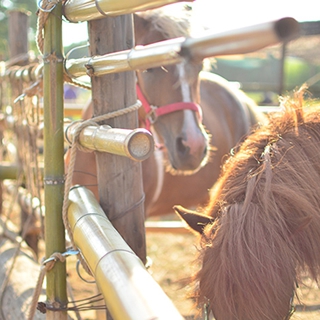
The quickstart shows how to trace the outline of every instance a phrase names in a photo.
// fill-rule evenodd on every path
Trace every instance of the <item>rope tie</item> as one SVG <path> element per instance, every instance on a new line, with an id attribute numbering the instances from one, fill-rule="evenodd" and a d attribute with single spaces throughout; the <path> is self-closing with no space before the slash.
<path id="1" fill-rule="evenodd" d="M 54 266 L 57 260 L 58 261 L 65 262 L 66 256 L 58 252 L 56 252 L 52 254 L 50 258 L 44 261 L 43 262 L 40 269 L 40 273 L 37 281 L 35 289 L 30 306 L 29 310 L 29 314 L 27 320 L 32 320 L 34 317 L 37 307 L 39 297 L 41 293 L 42 289 L 43 282 L 47 271 L 50 271 Z"/>
<path id="2" fill-rule="evenodd" d="M 36 42 L 37 48 L 41 55 L 43 55 L 44 43 L 44 36 L 43 32 L 45 24 L 49 16 L 49 15 L 56 6 L 61 0 L 40 0 L 38 5 L 39 9 L 37 12 L 38 17 L 37 22 L 36 38 Z M 64 74 L 64 81 L 65 81 L 75 86 L 90 90 L 91 89 L 90 85 L 87 85 L 76 80 L 71 77 L 65 73 Z M 62 4 L 66 2 L 66 0 L 62 0 Z"/>
<path id="3" fill-rule="evenodd" d="M 79 139 L 80 134 L 83 129 L 84 128 L 90 125 L 98 126 L 98 123 L 103 121 L 123 115 L 135 111 L 142 106 L 139 100 L 131 106 L 102 115 L 83 121 L 75 130 L 72 141 L 70 151 L 70 161 L 65 183 L 65 187 L 63 204 L 62 209 L 62 216 L 65 228 L 66 229 L 72 245 L 73 249 L 77 250 L 76 245 L 75 245 L 72 232 L 68 219 L 67 211 L 69 206 L 69 200 L 68 198 L 70 189 L 72 184 L 72 180 L 75 163 L 76 157 L 76 152 L 78 148 L 84 151 L 89 151 L 84 148 L 80 146 Z M 83 267 L 89 275 L 93 275 L 90 270 L 83 258 L 79 253 L 78 257 Z"/>
<path id="4" fill-rule="evenodd" d="M 45 24 L 51 12 L 61 0 L 40 0 L 38 6 L 39 6 L 39 10 L 37 12 L 38 17 L 37 21 L 36 40 L 36 44 L 38 49 L 41 54 L 43 54 L 44 41 L 44 37 L 43 32 Z"/>

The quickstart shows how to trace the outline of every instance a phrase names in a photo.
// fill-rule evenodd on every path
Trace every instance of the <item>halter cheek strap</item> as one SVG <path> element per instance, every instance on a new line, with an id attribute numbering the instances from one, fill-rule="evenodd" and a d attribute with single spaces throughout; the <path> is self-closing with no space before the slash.
<path id="1" fill-rule="evenodd" d="M 137 97 L 141 102 L 144 109 L 146 113 L 146 119 L 144 119 L 146 125 L 146 129 L 150 131 L 150 126 L 156 121 L 158 117 L 167 114 L 177 111 L 184 110 L 191 110 L 197 112 L 200 122 L 202 122 L 202 111 L 201 107 L 197 104 L 192 102 L 178 102 L 171 104 L 166 105 L 159 107 L 150 105 L 145 97 L 142 92 L 138 84 L 136 85 Z"/>

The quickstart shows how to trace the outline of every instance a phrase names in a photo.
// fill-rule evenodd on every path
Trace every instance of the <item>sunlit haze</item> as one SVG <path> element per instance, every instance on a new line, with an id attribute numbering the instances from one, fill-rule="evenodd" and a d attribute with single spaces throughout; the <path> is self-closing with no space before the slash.
<path id="1" fill-rule="evenodd" d="M 212 0 L 196 0 L 192 3 L 197 21 L 203 26 L 215 32 L 219 32 L 273 20 L 285 17 L 292 17 L 300 21 L 313 21 L 320 20 L 320 13 L 315 7 L 315 0 L 304 0 L 303 2 L 296 0 L 240 0 L 222 0 L 218 1 Z M 65 46 L 82 41 L 87 40 L 87 23 L 82 23 L 76 24 L 63 22 L 63 42 Z"/>

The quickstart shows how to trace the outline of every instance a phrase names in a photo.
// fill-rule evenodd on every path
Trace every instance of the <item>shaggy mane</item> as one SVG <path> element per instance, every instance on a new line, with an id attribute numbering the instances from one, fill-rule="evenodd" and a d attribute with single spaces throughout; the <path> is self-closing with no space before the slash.
<path id="1" fill-rule="evenodd" d="M 199 305 L 209 302 L 209 306 L 217 320 L 281 320 L 287 318 L 301 269 L 308 271 L 313 279 L 317 280 L 320 272 L 320 116 L 320 107 L 302 107 L 305 88 L 301 88 L 293 98 L 282 99 L 283 113 L 272 115 L 268 124 L 256 130 L 244 141 L 235 155 L 229 158 L 225 164 L 220 178 L 212 190 L 211 202 L 204 212 L 215 219 L 214 223 L 206 226 L 202 238 L 199 258 L 202 264 L 201 270 L 194 277 L 196 299 Z"/>

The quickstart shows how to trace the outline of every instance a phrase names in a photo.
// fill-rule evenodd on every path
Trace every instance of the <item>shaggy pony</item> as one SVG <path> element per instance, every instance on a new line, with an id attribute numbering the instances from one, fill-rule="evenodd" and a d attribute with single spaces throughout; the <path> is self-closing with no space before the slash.
<path id="1" fill-rule="evenodd" d="M 176 212 L 189 223 L 191 227 L 201 233 L 200 259 L 202 266 L 193 279 L 196 284 L 195 297 L 199 305 L 207 304 L 217 320 L 280 320 L 289 319 L 292 301 L 301 270 L 308 271 L 313 279 L 318 280 L 320 263 L 320 107 L 302 108 L 304 87 L 295 94 L 294 100 L 288 98 L 281 101 L 285 112 L 272 115 L 269 123 L 253 132 L 241 145 L 235 155 L 231 156 L 225 164 L 220 178 L 211 191 L 211 201 L 207 208 L 200 214 L 193 213 L 179 206 L 175 206 Z"/>

